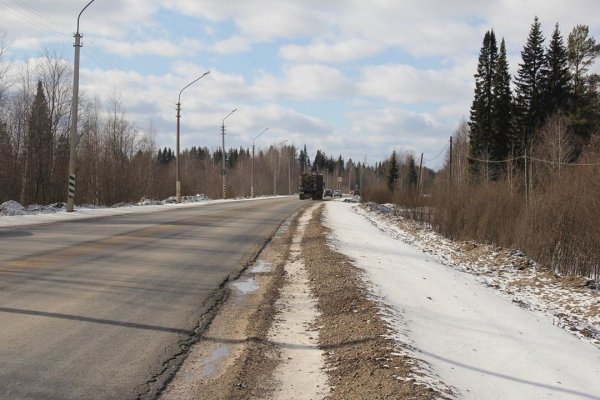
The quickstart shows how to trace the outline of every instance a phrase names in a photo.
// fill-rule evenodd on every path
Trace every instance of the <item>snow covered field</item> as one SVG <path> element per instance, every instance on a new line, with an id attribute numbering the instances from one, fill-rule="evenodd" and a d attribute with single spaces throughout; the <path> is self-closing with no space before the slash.
<path id="1" fill-rule="evenodd" d="M 366 211 L 355 205 L 336 201 L 327 203 L 324 223 L 332 229 L 332 244 L 336 249 L 352 258 L 356 266 L 363 269 L 374 294 L 383 304 L 383 311 L 396 339 L 410 356 L 421 361 L 415 371 L 415 380 L 440 389 L 448 386 L 460 399 L 600 399 L 600 349 L 584 336 L 570 333 L 558 326 L 551 308 L 538 300 L 535 308 L 525 309 L 501 290 L 506 280 L 496 279 L 503 284 L 490 285 L 487 276 L 464 264 L 453 263 L 451 248 L 443 251 L 444 242 L 437 250 L 400 229 L 384 216 Z M 597 292 L 581 300 L 598 304 Z M 598 330 L 598 326 L 593 317 L 588 327 Z M 531 302 L 536 298 L 531 296 L 525 299 Z M 514 286 L 511 296 L 519 289 Z M 555 286 L 555 291 L 563 290 Z"/>

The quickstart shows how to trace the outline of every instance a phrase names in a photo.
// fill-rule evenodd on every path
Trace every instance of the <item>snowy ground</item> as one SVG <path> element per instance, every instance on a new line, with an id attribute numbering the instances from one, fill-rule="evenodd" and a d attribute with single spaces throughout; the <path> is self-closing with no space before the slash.
<path id="1" fill-rule="evenodd" d="M 501 249 L 482 250 L 482 246 L 447 241 L 430 231 L 420 231 L 409 225 L 403 225 L 384 208 L 376 210 L 336 201 L 327 203 L 324 223 L 332 229 L 332 246 L 352 258 L 357 266 L 363 269 L 373 293 L 381 302 L 383 311 L 395 338 L 410 356 L 421 361 L 414 377 L 417 381 L 439 388 L 449 387 L 460 399 L 600 399 L 600 351 L 594 332 L 599 331 L 598 292 L 580 283 L 568 286 L 562 279 L 540 272 L 520 254 Z"/>
<path id="2" fill-rule="evenodd" d="M 86 219 L 117 215 L 153 212 L 174 208 L 190 207 L 235 201 L 247 201 L 287 196 L 268 196 L 252 198 L 243 198 L 219 200 L 212 200 L 201 194 L 193 196 L 182 196 L 182 203 L 176 203 L 174 196 L 162 201 L 143 199 L 137 203 L 123 203 L 110 207 L 104 207 L 89 205 L 76 206 L 74 212 L 67 214 L 64 202 L 51 205 L 32 205 L 25 207 L 15 201 L 8 201 L 0 204 L 0 228 L 6 228 L 45 224 L 62 221 Z"/>

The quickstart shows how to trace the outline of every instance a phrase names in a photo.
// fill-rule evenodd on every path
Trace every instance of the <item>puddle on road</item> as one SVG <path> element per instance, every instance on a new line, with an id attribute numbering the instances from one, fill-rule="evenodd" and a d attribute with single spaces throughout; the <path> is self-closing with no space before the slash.
<path id="1" fill-rule="evenodd" d="M 248 277 L 250 278 L 245 278 L 232 282 L 232 286 L 243 296 L 251 293 L 259 288 L 259 285 L 253 277 Z"/>
<path id="2" fill-rule="evenodd" d="M 273 237 L 273 239 L 279 238 L 282 237 L 289 228 L 293 219 L 294 219 L 297 214 L 297 212 L 295 212 L 287 219 L 282 223 L 275 233 Z"/>
<path id="3" fill-rule="evenodd" d="M 230 345 L 226 344 L 220 344 L 206 357 L 201 374 L 201 378 L 205 379 L 210 378 L 214 376 L 220 363 L 228 356 L 231 350 Z"/>
<path id="4" fill-rule="evenodd" d="M 258 260 L 249 270 L 250 273 L 266 273 L 271 272 L 271 270 L 272 264 L 266 262 L 262 260 Z"/>

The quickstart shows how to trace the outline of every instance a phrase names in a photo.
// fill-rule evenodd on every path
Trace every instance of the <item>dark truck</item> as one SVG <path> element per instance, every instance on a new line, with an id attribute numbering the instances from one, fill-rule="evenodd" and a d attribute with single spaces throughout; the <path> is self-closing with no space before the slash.
<path id="1" fill-rule="evenodd" d="M 308 172 L 300 174 L 299 199 L 301 200 L 308 199 L 319 200 L 323 200 L 323 175 L 315 172 Z"/>

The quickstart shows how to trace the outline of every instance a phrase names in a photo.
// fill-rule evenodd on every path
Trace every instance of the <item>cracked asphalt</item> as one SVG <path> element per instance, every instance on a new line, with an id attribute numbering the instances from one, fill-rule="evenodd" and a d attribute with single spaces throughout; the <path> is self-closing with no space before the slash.
<path id="1" fill-rule="evenodd" d="M 171 377 L 187 351 L 212 318 L 213 309 L 223 295 L 223 282 L 239 275 L 245 266 L 254 259 L 280 223 L 305 203 L 293 198 L 274 199 L 226 203 L 138 215 L 128 215 L 18 229 L 0 229 L 0 398 L 21 399 L 116 399 L 154 398 Z"/>

